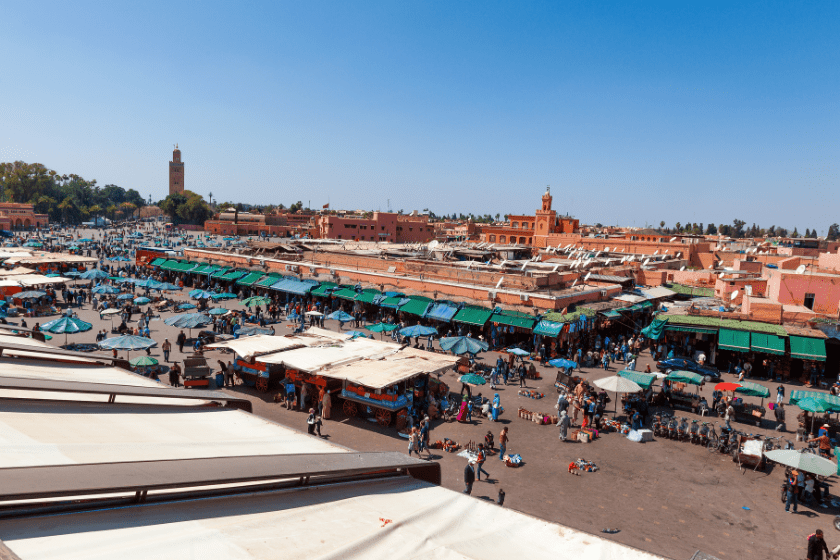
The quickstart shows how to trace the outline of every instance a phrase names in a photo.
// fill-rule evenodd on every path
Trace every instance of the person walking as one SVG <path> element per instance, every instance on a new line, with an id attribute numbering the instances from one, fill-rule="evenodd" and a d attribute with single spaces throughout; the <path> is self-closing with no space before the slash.
<path id="1" fill-rule="evenodd" d="M 473 484 L 475 480 L 475 471 L 473 470 L 473 466 L 474 462 L 470 461 L 465 468 L 464 473 L 465 490 L 464 491 L 465 494 L 470 495 L 472 490 Z"/>
<path id="2" fill-rule="evenodd" d="M 165 362 L 169 363 L 169 357 L 171 350 L 171 344 L 169 340 L 165 339 L 164 343 L 162 345 L 162 349 L 164 357 Z"/>
<path id="3" fill-rule="evenodd" d="M 225 375 L 224 377 L 225 385 L 231 387 L 235 386 L 235 373 L 233 365 L 229 360 L 224 371 Z"/>
<path id="4" fill-rule="evenodd" d="M 419 456 L 418 442 L 419 436 L 418 430 L 416 427 L 411 429 L 409 436 L 408 449 L 408 453 L 411 457 L 412 452 L 416 452 Z"/>
<path id="5" fill-rule="evenodd" d="M 480 443 L 478 447 L 476 462 L 476 476 L 478 481 L 480 481 L 480 476 L 482 472 L 484 472 L 486 479 L 489 480 L 489 473 L 482 468 L 486 460 L 486 454 L 484 444 Z"/>
<path id="6" fill-rule="evenodd" d="M 180 379 L 181 369 L 179 364 L 175 363 L 170 369 L 169 374 L 169 382 L 171 386 L 176 387 L 180 387 Z"/>
<path id="7" fill-rule="evenodd" d="M 792 470 L 787 480 L 787 486 L 785 508 L 785 512 L 789 512 L 792 504 L 792 513 L 797 513 L 799 488 L 798 483 L 798 471 Z"/>
<path id="8" fill-rule="evenodd" d="M 499 441 L 499 456 L 501 461 L 504 461 L 504 457 L 506 450 L 507 445 L 509 441 L 508 434 L 508 428 L 504 427 L 500 432 Z"/>
<path id="9" fill-rule="evenodd" d="M 315 434 L 316 420 L 315 422 L 316 415 L 314 409 L 309 409 L 309 414 L 307 418 L 307 430 L 308 434 L 313 435 Z"/>
<path id="10" fill-rule="evenodd" d="M 823 530 L 817 529 L 814 534 L 808 536 L 807 541 L 807 553 L 806 560 L 823 560 L 823 551 L 827 555 L 831 555 L 824 540 Z"/>
<path id="11" fill-rule="evenodd" d="M 776 430 L 782 432 L 786 432 L 785 415 L 785 411 L 782 402 L 776 405 L 774 411 L 774 415 L 777 423 Z"/>
<path id="12" fill-rule="evenodd" d="M 734 408 L 730 402 L 726 409 L 724 419 L 727 430 L 732 430 L 730 422 L 734 418 L 735 412 Z"/>
<path id="13" fill-rule="evenodd" d="M 785 395 L 785 388 L 784 386 L 780 384 L 777 388 L 777 396 L 776 401 L 777 405 L 782 403 L 784 399 Z"/>
<path id="14" fill-rule="evenodd" d="M 330 390 L 326 390 L 322 402 L 322 418 L 326 420 L 326 419 L 330 419 L 331 415 L 331 399 Z"/>
<path id="15" fill-rule="evenodd" d="M 183 348 L 186 342 L 186 336 L 183 330 L 181 330 L 177 338 L 176 339 L 176 343 L 178 344 L 180 353 L 183 353 Z"/>
<path id="16" fill-rule="evenodd" d="M 557 424 L 559 428 L 559 434 L 558 436 L 561 441 L 566 441 L 568 436 L 568 430 L 571 422 L 565 409 L 560 412 L 560 417 Z"/>

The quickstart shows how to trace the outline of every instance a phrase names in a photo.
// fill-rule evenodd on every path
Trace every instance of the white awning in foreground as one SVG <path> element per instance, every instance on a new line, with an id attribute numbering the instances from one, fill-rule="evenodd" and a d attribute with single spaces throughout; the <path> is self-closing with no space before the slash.
<path id="1" fill-rule="evenodd" d="M 496 559 L 559 560 L 655 560 L 661 557 L 538 519 L 460 493 L 406 478 L 333 485 L 311 489 L 264 492 L 238 496 L 124 507 L 45 518 L 35 517 L 0 521 L 0 532 L 6 545 L 23 560 L 148 560 L 182 560 L 188 558 L 212 558 L 216 560 L 316 560 L 394 559 L 481 560 Z"/>
<path id="2" fill-rule="evenodd" d="M 243 359 L 248 360 L 257 355 L 328 344 L 348 340 L 349 336 L 344 334 L 314 328 L 299 334 L 279 336 L 275 335 L 255 335 L 211 344 L 206 346 L 207 349 L 227 348 L 232 350 Z"/>
<path id="3" fill-rule="evenodd" d="M 29 403 L 15 400 L 0 403 L 0 469 L 13 467 L 165 460 L 283 454 L 348 452 L 347 449 L 270 422 L 245 412 L 229 409 L 198 407 L 99 406 L 95 407 L 73 402 Z"/>
<path id="4" fill-rule="evenodd" d="M 327 346 L 296 349 L 258 357 L 258 361 L 269 364 L 285 364 L 286 367 L 306 372 L 318 372 L 322 369 L 367 358 L 382 357 L 399 351 L 400 345 L 392 343 L 362 338 L 333 343 Z"/>
<path id="5" fill-rule="evenodd" d="M 430 356 L 405 355 L 401 352 L 376 360 L 362 360 L 320 371 L 319 375 L 330 378 L 345 380 L 374 389 L 380 389 L 411 378 L 420 374 L 434 374 L 453 367 L 458 360 L 457 357 L 438 354 L 426 353 Z"/>

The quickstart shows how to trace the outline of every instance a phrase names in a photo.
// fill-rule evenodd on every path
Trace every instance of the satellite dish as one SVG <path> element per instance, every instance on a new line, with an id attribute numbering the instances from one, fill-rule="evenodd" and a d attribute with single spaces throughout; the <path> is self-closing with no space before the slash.
<path id="1" fill-rule="evenodd" d="M 672 237 L 669 242 L 672 243 L 677 240 L 677 237 Z"/>
<path id="2" fill-rule="evenodd" d="M 686 267 L 684 266 L 683 266 L 678 270 L 683 271 L 684 271 Z"/>
<path id="3" fill-rule="evenodd" d="M 730 299 L 733 300 L 737 298 L 739 294 L 739 290 L 736 290 L 731 293 Z"/>
<path id="4" fill-rule="evenodd" d="M 806 265 L 800 265 L 796 270 L 795 272 L 798 274 L 803 274 L 806 270 L 807 269 Z"/>
<path id="5" fill-rule="evenodd" d="M 708 268 L 711 269 L 713 269 L 714 268 L 714 264 L 710 264 Z"/>
<path id="6" fill-rule="evenodd" d="M 653 255 L 655 256 L 658 255 L 659 251 L 658 248 L 654 253 Z"/>
<path id="7" fill-rule="evenodd" d="M 668 254 L 669 250 L 670 249 L 666 249 L 664 253 L 662 254 Z"/>
<path id="8" fill-rule="evenodd" d="M 427 246 L 429 250 L 434 250 L 440 244 L 438 240 L 433 240 L 429 242 Z"/>
<path id="9" fill-rule="evenodd" d="M 724 278 L 724 272 L 722 272 L 718 275 L 720 277 L 718 278 L 722 278 L 720 279 Z"/>
<path id="10" fill-rule="evenodd" d="M 623 263 L 625 262 L 626 258 L 627 257 L 622 257 L 620 263 L 624 264 Z"/>
<path id="11" fill-rule="evenodd" d="M 635 255 L 632 255 L 628 258 L 628 262 L 631 262 L 635 260 Z"/>
<path id="12" fill-rule="evenodd" d="M 575 279 L 572 284 L 571 287 L 573 287 L 577 284 L 578 280 L 579 279 Z"/>
<path id="13" fill-rule="evenodd" d="M 650 259 L 645 259 L 645 260 L 642 264 L 643 267 L 648 265 L 650 261 Z"/>
<path id="14" fill-rule="evenodd" d="M 590 272 L 584 277 L 583 281 L 585 282 L 590 278 L 591 274 L 591 272 Z"/>

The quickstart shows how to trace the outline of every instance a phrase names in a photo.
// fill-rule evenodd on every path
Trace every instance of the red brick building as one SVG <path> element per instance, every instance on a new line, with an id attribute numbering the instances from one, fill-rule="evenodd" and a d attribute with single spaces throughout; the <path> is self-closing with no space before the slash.
<path id="1" fill-rule="evenodd" d="M 49 216 L 45 214 L 37 214 L 34 210 L 34 205 L 30 204 L 14 203 L 0 203 L 0 229 L 7 230 L 17 230 L 35 228 L 46 226 L 49 224 Z"/>
<path id="2" fill-rule="evenodd" d="M 569 243 L 573 243 L 581 238 L 579 220 L 569 217 L 558 217 L 556 212 L 552 208 L 552 197 L 548 188 L 542 198 L 542 207 L 536 211 L 534 216 L 516 215 L 508 215 L 508 225 L 499 225 L 481 226 L 480 241 L 485 242 L 503 244 L 516 244 L 543 248 L 549 246 L 565 245 Z"/>
<path id="3" fill-rule="evenodd" d="M 397 243 L 414 243 L 431 241 L 435 236 L 434 226 L 428 222 L 428 216 L 405 216 L 394 213 L 373 212 L 372 214 L 358 215 L 321 215 L 317 220 L 318 237 L 325 239 L 338 239 L 358 241 L 383 241 Z"/>

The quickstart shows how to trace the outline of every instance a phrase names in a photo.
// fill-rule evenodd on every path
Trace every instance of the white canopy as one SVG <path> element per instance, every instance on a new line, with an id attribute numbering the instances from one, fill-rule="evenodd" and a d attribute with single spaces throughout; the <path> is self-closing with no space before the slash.
<path id="1" fill-rule="evenodd" d="M 349 381 L 373 389 L 380 389 L 421 374 L 434 374 L 450 368 L 458 361 L 458 357 L 425 352 L 428 356 L 406 355 L 400 352 L 385 357 L 379 360 L 365 359 L 323 370 L 319 372 L 320 376 Z"/>
<path id="2" fill-rule="evenodd" d="M 60 521 L 47 522 L 39 516 L 2 520 L 3 542 L 23 560 L 148 560 L 181 560 L 187 558 L 212 558 L 216 560 L 346 560 L 395 559 L 474 560 L 525 558 L 532 560 L 664 560 L 658 556 L 536 518 L 461 493 L 407 478 L 397 478 L 292 490 L 252 493 L 242 495 L 113 508 L 61 516 Z"/>
<path id="3" fill-rule="evenodd" d="M 14 281 L 18 282 L 23 286 L 33 286 L 51 284 L 67 283 L 71 281 L 71 279 L 62 277 L 49 277 L 38 274 L 24 274 L 20 275 L 13 276 Z"/>
<path id="4" fill-rule="evenodd" d="M 335 333 L 318 329 L 311 329 L 305 332 L 295 335 L 278 336 L 274 335 L 256 335 L 207 345 L 206 349 L 228 348 L 247 361 L 258 355 L 328 344 L 349 339 L 350 337 L 341 333 Z M 323 333 L 329 333 L 334 336 L 323 335 Z M 317 330 L 322 332 L 312 332 Z"/>
<path id="5" fill-rule="evenodd" d="M 360 360 L 366 358 L 383 357 L 388 354 L 393 354 L 400 349 L 401 345 L 363 338 L 336 342 L 328 346 L 302 348 L 261 356 L 258 361 L 269 364 L 284 364 L 289 368 L 311 373 L 316 372 L 328 367 Z"/>
<path id="6" fill-rule="evenodd" d="M 618 393 L 634 393 L 641 392 L 642 388 L 636 383 L 631 380 L 616 375 L 611 377 L 604 378 L 594 381 L 595 385 L 605 390 Z"/>

